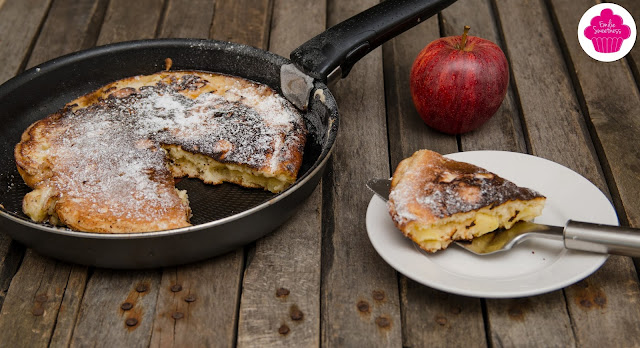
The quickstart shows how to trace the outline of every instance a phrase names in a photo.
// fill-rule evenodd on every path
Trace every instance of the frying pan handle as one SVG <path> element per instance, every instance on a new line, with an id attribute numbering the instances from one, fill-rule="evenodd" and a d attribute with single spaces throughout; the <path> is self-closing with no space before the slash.
<path id="1" fill-rule="evenodd" d="M 327 83 L 334 79 L 346 77 L 355 63 L 378 46 L 437 13 L 451 4 L 456 0 L 386 0 L 373 7 L 350 18 L 334 26 L 303 44 L 292 52 L 290 57 L 297 67 L 312 77 Z"/>

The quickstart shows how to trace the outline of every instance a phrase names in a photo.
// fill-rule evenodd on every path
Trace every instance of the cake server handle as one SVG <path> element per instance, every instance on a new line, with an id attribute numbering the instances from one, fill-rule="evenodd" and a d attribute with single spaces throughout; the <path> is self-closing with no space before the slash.
<path id="1" fill-rule="evenodd" d="M 640 229 L 636 229 L 628 227 L 597 224 L 569 220 L 564 229 L 564 244 L 567 249 L 579 250 L 598 253 L 622 255 L 636 257 L 640 257 Z"/>

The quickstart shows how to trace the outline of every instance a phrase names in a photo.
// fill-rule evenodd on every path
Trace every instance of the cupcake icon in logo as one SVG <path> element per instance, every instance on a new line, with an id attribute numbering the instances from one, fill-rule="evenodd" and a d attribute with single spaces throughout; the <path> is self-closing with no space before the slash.
<path id="1" fill-rule="evenodd" d="M 591 19 L 590 24 L 584 31 L 585 37 L 591 40 L 596 51 L 602 53 L 612 53 L 620 51 L 623 41 L 631 36 L 631 28 L 627 25 L 625 25 L 621 16 L 614 14 L 613 10 L 609 8 L 606 8 L 601 11 L 599 16 L 596 16 Z"/>
<path id="2" fill-rule="evenodd" d="M 636 39 L 636 26 L 633 18 L 626 9 L 616 4 L 610 3 L 600 3 L 587 10 L 582 17 L 578 26 L 578 40 L 584 52 L 594 59 L 604 62 L 610 62 L 615 61 L 623 57 L 631 51 Z"/>

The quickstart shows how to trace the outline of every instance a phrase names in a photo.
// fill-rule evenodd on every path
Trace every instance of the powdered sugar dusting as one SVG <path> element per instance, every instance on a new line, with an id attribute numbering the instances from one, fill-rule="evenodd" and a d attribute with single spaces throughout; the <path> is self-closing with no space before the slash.
<path id="1" fill-rule="evenodd" d="M 391 191 L 389 195 L 389 199 L 387 203 L 388 207 L 393 206 L 395 212 L 396 218 L 399 222 L 403 224 L 409 221 L 417 220 L 417 216 L 411 212 L 408 205 L 410 201 L 408 198 L 412 191 L 407 185 L 398 185 Z"/>
<path id="2" fill-rule="evenodd" d="M 53 140 L 49 156 L 55 176 L 50 179 L 66 199 L 76 200 L 97 213 L 108 213 L 126 219 L 155 219 L 181 203 L 174 191 L 172 176 L 166 165 L 165 154 L 159 144 L 179 145 L 188 151 L 206 154 L 222 162 L 229 162 L 276 171 L 281 162 L 289 160 L 291 155 L 287 148 L 293 144 L 304 144 L 305 130 L 301 115 L 284 100 L 267 87 L 255 84 L 231 86 L 228 91 L 203 93 L 193 99 L 180 92 L 200 88 L 207 82 L 193 75 L 184 75 L 170 83 L 161 82 L 156 85 L 128 91 L 122 89 L 113 95 L 90 106 L 76 110 L 66 109 L 52 123 L 63 132 Z M 140 202 L 144 202 L 145 210 L 140 209 Z"/>
<path id="3" fill-rule="evenodd" d="M 59 121 L 65 130 L 54 142 L 50 156 L 55 175 L 52 179 L 58 191 L 68 196 L 60 198 L 72 200 L 90 212 L 113 215 L 126 219 L 134 219 L 141 218 L 140 214 L 146 214 L 151 219 L 163 216 L 180 203 L 174 192 L 161 184 L 173 179 L 165 166 L 163 152 L 149 142 L 140 142 L 134 135 L 136 131 L 135 122 L 119 122 L 120 117 L 131 117 L 113 109 L 102 112 L 90 112 L 90 108 L 76 113 L 69 113 Z M 136 208 L 143 200 L 149 209 L 143 212 Z"/>

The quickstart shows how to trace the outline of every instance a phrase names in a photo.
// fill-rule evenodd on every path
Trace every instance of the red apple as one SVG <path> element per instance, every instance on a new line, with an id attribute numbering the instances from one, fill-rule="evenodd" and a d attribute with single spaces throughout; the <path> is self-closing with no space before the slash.
<path id="1" fill-rule="evenodd" d="M 469 27 L 465 26 L 463 35 L 441 38 L 430 43 L 419 54 L 413 64 L 410 77 L 410 85 L 412 98 L 418 112 L 426 124 L 442 132 L 450 134 L 461 134 L 478 128 L 496 113 L 506 94 L 509 77 L 507 60 L 502 50 L 491 41 L 477 37 L 467 35 Z"/>

